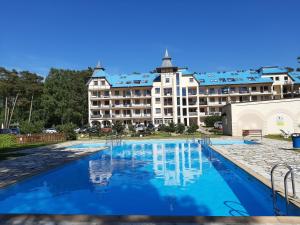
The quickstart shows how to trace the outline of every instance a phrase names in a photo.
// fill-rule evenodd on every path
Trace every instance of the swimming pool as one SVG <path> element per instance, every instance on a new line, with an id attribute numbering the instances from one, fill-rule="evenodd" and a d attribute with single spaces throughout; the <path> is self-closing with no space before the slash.
<path id="1" fill-rule="evenodd" d="M 104 215 L 164 215 L 235 216 L 274 215 L 272 205 L 271 190 L 216 153 L 207 152 L 197 143 L 182 141 L 164 141 L 150 140 L 134 142 L 128 141 L 58 168 L 36 176 L 0 190 L 0 213 L 75 214 Z M 290 215 L 300 215 L 299 208 L 290 207 Z M 278 203 L 284 212 L 284 201 L 281 197 Z"/>

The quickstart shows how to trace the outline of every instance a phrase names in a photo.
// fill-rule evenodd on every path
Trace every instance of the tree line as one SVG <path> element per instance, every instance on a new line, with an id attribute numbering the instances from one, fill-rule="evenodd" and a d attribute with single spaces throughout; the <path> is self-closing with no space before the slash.
<path id="1" fill-rule="evenodd" d="M 0 66 L 0 127 L 8 128 L 13 126 L 17 126 L 21 127 L 21 132 L 28 133 L 26 132 L 35 133 L 40 132 L 45 127 L 52 127 L 71 123 L 77 126 L 82 126 L 88 123 L 88 109 L 87 95 L 88 93 L 86 83 L 92 75 L 93 70 L 90 68 L 80 71 L 51 68 L 46 78 L 28 71 L 23 71 L 9 70 Z"/>

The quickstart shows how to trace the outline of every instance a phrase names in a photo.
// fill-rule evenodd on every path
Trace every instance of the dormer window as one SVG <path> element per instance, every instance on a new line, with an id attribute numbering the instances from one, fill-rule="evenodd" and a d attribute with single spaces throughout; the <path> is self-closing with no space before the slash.
<path id="1" fill-rule="evenodd" d="M 103 86 L 105 86 L 105 81 L 103 79 L 101 82 L 102 87 Z"/>
<path id="2" fill-rule="evenodd" d="M 94 85 L 97 86 L 98 85 L 98 81 L 94 81 Z"/>
<path id="3" fill-rule="evenodd" d="M 194 81 L 194 79 L 193 78 L 189 78 L 189 82 L 193 83 Z"/>

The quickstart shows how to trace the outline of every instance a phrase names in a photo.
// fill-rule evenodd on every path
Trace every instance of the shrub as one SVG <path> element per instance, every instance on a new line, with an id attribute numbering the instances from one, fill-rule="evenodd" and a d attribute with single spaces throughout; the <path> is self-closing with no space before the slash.
<path id="1" fill-rule="evenodd" d="M 166 126 L 166 130 L 165 131 L 170 133 L 174 133 L 176 131 L 175 126 L 176 125 L 172 122 L 170 123 Z"/>
<path id="2" fill-rule="evenodd" d="M 0 148 L 4 148 L 12 146 L 16 144 L 16 136 L 14 135 L 4 134 L 0 134 Z"/>
<path id="3" fill-rule="evenodd" d="M 29 123 L 28 121 L 24 121 L 20 123 L 20 130 L 21 134 L 33 134 L 42 133 L 42 132 L 44 126 L 44 122 L 42 121 L 31 122 Z"/>
<path id="4" fill-rule="evenodd" d="M 185 129 L 185 125 L 181 123 L 177 123 L 179 124 L 176 124 L 175 129 L 176 127 L 176 133 L 182 134 L 183 132 L 184 134 Z"/>
<path id="5" fill-rule="evenodd" d="M 59 132 L 63 132 L 66 136 L 66 139 L 69 140 L 75 140 L 77 139 L 77 135 L 75 131 L 74 130 L 76 127 L 76 125 L 72 123 L 66 123 L 68 124 L 59 125 L 56 127 Z"/>
<path id="6" fill-rule="evenodd" d="M 167 132 L 167 126 L 164 124 L 160 124 L 158 128 L 158 131 L 162 131 Z"/>
<path id="7" fill-rule="evenodd" d="M 220 116 L 207 116 L 206 118 L 205 116 L 204 122 L 207 127 L 213 127 L 215 122 L 220 121 L 222 121 L 222 117 Z"/>
<path id="8" fill-rule="evenodd" d="M 135 127 L 131 124 L 128 125 L 128 129 L 131 133 L 135 133 L 136 132 Z"/>
<path id="9" fill-rule="evenodd" d="M 188 127 L 187 132 L 189 134 L 195 133 L 199 127 L 197 126 L 199 125 L 193 124 L 192 125 Z"/>
<path id="10" fill-rule="evenodd" d="M 120 121 L 117 121 L 113 124 L 112 129 L 116 134 L 123 134 L 123 133 L 125 129 L 125 128 L 124 124 Z"/>

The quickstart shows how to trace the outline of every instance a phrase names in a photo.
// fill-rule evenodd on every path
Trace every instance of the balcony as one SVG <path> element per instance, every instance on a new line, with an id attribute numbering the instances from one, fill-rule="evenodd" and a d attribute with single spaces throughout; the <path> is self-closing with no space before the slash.
<path id="1" fill-rule="evenodd" d="M 221 112 L 208 112 L 210 113 L 206 113 L 206 115 L 215 116 L 220 116 L 221 114 Z"/>
<path id="2" fill-rule="evenodd" d="M 189 116 L 197 116 L 199 114 L 196 112 L 189 112 Z"/>
<path id="3" fill-rule="evenodd" d="M 92 115 L 89 117 L 94 118 L 101 118 L 103 116 L 99 115 Z"/>
<path id="4" fill-rule="evenodd" d="M 197 91 L 196 90 L 194 91 L 189 91 L 188 94 L 189 96 L 192 95 L 190 96 L 197 95 Z"/>

